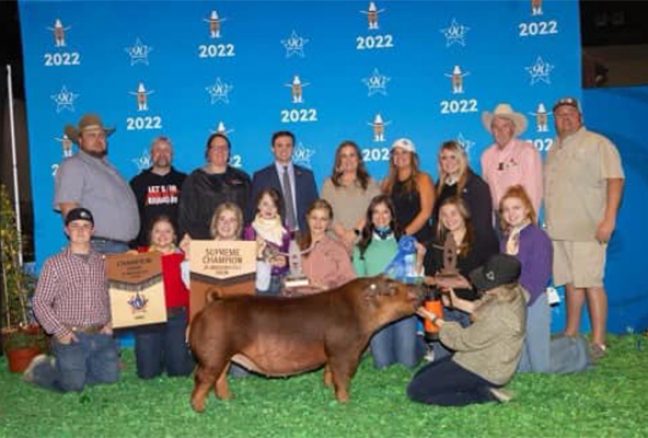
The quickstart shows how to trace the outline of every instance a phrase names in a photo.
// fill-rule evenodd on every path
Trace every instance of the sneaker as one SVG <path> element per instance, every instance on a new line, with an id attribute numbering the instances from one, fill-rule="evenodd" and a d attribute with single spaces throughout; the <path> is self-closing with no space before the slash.
<path id="1" fill-rule="evenodd" d="M 23 381 L 30 382 L 34 382 L 34 370 L 41 364 L 49 361 L 48 356 L 44 354 L 40 354 L 35 356 L 30 363 L 23 373 L 22 378 Z"/>
<path id="2" fill-rule="evenodd" d="M 429 363 L 429 362 L 433 362 L 435 358 L 434 350 L 431 348 L 429 348 L 425 354 L 424 356 L 424 360 Z"/>
<path id="3" fill-rule="evenodd" d="M 590 351 L 591 357 L 593 361 L 597 361 L 604 357 L 606 355 L 607 351 L 607 346 L 604 344 L 591 343 L 590 346 Z"/>
<path id="4" fill-rule="evenodd" d="M 502 403 L 506 403 L 512 400 L 514 396 L 511 392 L 501 388 L 490 387 L 489 390 L 490 394 L 499 402 Z"/>

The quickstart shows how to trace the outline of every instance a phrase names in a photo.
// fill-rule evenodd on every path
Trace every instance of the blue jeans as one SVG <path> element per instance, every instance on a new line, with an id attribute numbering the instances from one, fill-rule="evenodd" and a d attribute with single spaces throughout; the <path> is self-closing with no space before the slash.
<path id="1" fill-rule="evenodd" d="M 121 253 L 125 252 L 129 250 L 128 244 L 124 242 L 120 242 L 112 240 L 100 239 L 91 239 L 91 245 L 94 250 L 102 254 L 110 254 Z"/>
<path id="2" fill-rule="evenodd" d="M 256 295 L 271 296 L 278 296 L 281 294 L 282 290 L 283 275 L 276 274 L 272 274 L 270 282 L 268 289 L 264 291 L 256 290 Z"/>
<path id="3" fill-rule="evenodd" d="M 542 293 L 531 306 L 527 308 L 526 334 L 522 350 L 522 353 L 518 368 L 518 372 L 534 372 L 545 373 L 550 372 L 550 334 L 551 312 L 546 293 Z"/>
<path id="4" fill-rule="evenodd" d="M 463 327 L 467 327 L 470 323 L 470 318 L 468 314 L 462 311 L 456 309 L 444 307 L 443 310 L 443 319 L 446 321 L 452 321 L 457 322 Z M 435 341 L 430 344 L 434 352 L 434 357 L 435 361 L 437 360 L 451 355 L 452 351 L 448 349 L 439 341 Z"/>
<path id="5" fill-rule="evenodd" d="M 56 363 L 44 362 L 33 370 L 33 383 L 48 389 L 62 392 L 77 391 L 83 390 L 86 385 L 105 383 L 115 383 L 119 378 L 119 369 L 116 343 L 111 335 L 99 334 L 87 334 L 78 332 L 74 334 L 79 341 L 64 345 L 53 338 L 52 343 L 52 350 Z"/>
<path id="6" fill-rule="evenodd" d="M 194 363 L 185 340 L 185 333 L 187 325 L 187 308 L 178 308 L 168 309 L 168 318 L 166 323 L 141 326 L 135 329 L 135 351 L 138 376 L 143 379 L 149 379 L 160 375 L 164 369 L 169 376 L 183 376 L 188 375 L 193 371 Z"/>
<path id="7" fill-rule="evenodd" d="M 410 367 L 416 366 L 422 356 L 424 350 L 421 339 L 416 333 L 417 317 L 411 316 L 392 323 L 384 327 L 374 334 L 370 343 L 371 350 L 374 360 L 374 364 L 376 368 L 384 368 L 397 363 Z"/>
<path id="8" fill-rule="evenodd" d="M 499 387 L 462 367 L 452 360 L 451 355 L 425 366 L 417 372 L 407 387 L 407 395 L 411 400 L 422 403 L 444 406 L 464 406 L 469 404 L 490 402 L 495 400 L 488 390 L 492 387 Z"/>

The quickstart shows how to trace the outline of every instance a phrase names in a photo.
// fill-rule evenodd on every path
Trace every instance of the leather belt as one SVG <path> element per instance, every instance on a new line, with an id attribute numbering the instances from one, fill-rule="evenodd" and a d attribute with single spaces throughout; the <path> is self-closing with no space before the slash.
<path id="1" fill-rule="evenodd" d="M 93 237 L 92 236 L 91 241 L 104 242 L 110 243 L 110 242 L 122 244 L 127 244 L 127 242 L 119 240 L 101 237 Z"/>
<path id="2" fill-rule="evenodd" d="M 72 326 L 66 325 L 66 327 L 70 330 L 75 333 L 94 334 L 98 334 L 102 329 L 105 325 L 101 325 L 97 324 L 98 325 L 80 326 Z"/>

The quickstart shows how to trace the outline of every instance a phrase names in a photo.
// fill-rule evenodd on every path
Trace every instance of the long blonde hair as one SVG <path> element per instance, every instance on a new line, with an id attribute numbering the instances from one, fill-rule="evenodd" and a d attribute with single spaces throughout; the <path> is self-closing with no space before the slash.
<path id="1" fill-rule="evenodd" d="M 455 154 L 459 162 L 460 170 L 460 174 L 457 183 L 457 195 L 461 196 L 467 182 L 469 165 L 468 167 L 468 159 L 464 149 L 455 139 L 443 142 L 439 150 L 438 159 L 438 170 L 439 180 L 437 186 L 437 196 L 440 195 L 448 179 L 448 175 L 443 171 L 441 163 L 441 154 L 445 151 L 449 151 Z"/>
<path id="2" fill-rule="evenodd" d="M 243 226 L 243 216 L 242 211 L 239 206 L 231 202 L 225 202 L 218 205 L 214 211 L 210 223 L 210 234 L 213 238 L 217 238 L 217 233 L 218 221 L 220 217 L 223 212 L 228 210 L 233 212 L 238 222 L 235 237 L 240 240 Z"/>

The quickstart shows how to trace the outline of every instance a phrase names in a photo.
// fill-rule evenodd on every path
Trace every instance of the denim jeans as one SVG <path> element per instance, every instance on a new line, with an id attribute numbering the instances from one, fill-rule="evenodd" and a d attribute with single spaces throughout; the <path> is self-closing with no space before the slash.
<path id="1" fill-rule="evenodd" d="M 170 376 L 181 376 L 188 375 L 193 371 L 194 363 L 185 340 L 185 333 L 187 325 L 187 308 L 180 308 L 168 309 L 168 318 L 166 323 L 146 325 L 136 328 L 134 332 L 135 338 L 135 351 L 138 376 L 143 379 L 149 379 L 158 376 L 164 371 Z"/>
<path id="2" fill-rule="evenodd" d="M 417 336 L 416 331 L 417 319 L 413 316 L 392 323 L 384 327 L 374 334 L 370 342 L 371 351 L 374 361 L 375 368 L 384 368 L 396 363 L 411 367 L 416 366 L 422 356 L 424 350 L 420 336 Z"/>
<path id="3" fill-rule="evenodd" d="M 452 360 L 450 355 L 440 360 L 436 360 L 420 369 L 415 375 L 407 387 L 407 395 L 411 400 L 422 403 L 444 406 L 462 406 L 470 404 L 496 401 L 489 391 L 490 387 L 499 387 L 462 367 Z"/>
<path id="4" fill-rule="evenodd" d="M 452 321 L 457 322 L 463 327 L 467 327 L 470 323 L 470 318 L 468 314 L 462 311 L 445 307 L 443 309 L 443 319 L 446 321 Z M 434 357 L 435 361 L 442 358 L 450 356 L 452 353 L 452 351 L 446 348 L 440 341 L 435 341 L 430 344 L 434 352 Z"/>
<path id="5" fill-rule="evenodd" d="M 33 371 L 33 383 L 48 389 L 62 392 L 81 391 L 87 385 L 116 382 L 119 378 L 119 369 L 116 343 L 111 335 L 99 334 L 87 334 L 78 332 L 74 334 L 79 341 L 64 345 L 53 338 L 52 343 L 52 350 L 56 363 L 45 362 L 36 367 Z"/>
<path id="6" fill-rule="evenodd" d="M 282 289 L 283 279 L 283 275 L 274 274 L 271 276 L 270 283 L 268 289 L 264 291 L 256 290 L 256 295 L 269 296 L 277 296 L 281 295 Z"/>
<path id="7" fill-rule="evenodd" d="M 551 365 L 550 358 L 550 334 L 551 312 L 546 293 L 542 293 L 531 306 L 527 308 L 526 334 L 522 350 L 522 353 L 518 368 L 518 372 L 534 372 L 545 373 L 550 372 Z"/>
<path id="8" fill-rule="evenodd" d="M 129 248 L 127 243 L 112 240 L 100 239 L 91 239 L 91 245 L 94 250 L 102 254 L 109 254 L 122 253 L 128 251 Z"/>

